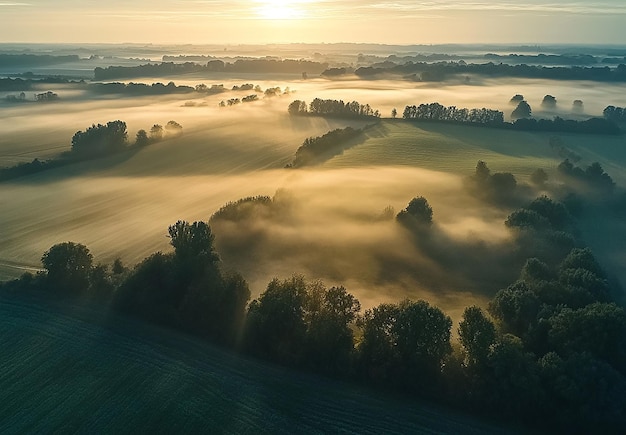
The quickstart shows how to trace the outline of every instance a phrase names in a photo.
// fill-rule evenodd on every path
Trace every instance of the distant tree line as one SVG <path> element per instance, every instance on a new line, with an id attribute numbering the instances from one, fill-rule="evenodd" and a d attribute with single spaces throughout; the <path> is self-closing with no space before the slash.
<path id="1" fill-rule="evenodd" d="M 522 99 L 513 113 L 518 119 L 512 122 L 505 122 L 503 112 L 490 109 L 474 109 L 458 108 L 454 106 L 447 107 L 437 103 L 432 103 L 406 106 L 403 113 L 403 119 L 411 121 L 426 121 L 476 125 L 489 127 L 528 131 L 581 133 L 588 134 L 621 134 L 620 128 L 611 120 L 599 118 L 592 118 L 583 121 L 567 120 L 556 116 L 553 120 L 543 119 L 538 120 L 530 118 L 530 106 Z"/>
<path id="2" fill-rule="evenodd" d="M 438 103 L 432 103 L 428 104 L 421 104 L 418 106 L 406 106 L 403 113 L 404 120 L 423 120 L 448 122 L 465 124 L 498 125 L 504 125 L 504 114 L 500 111 L 482 108 L 483 109 L 474 109 L 458 108 L 455 106 L 446 107 Z"/>
<path id="3" fill-rule="evenodd" d="M 137 66 L 111 66 L 104 68 L 98 67 L 94 69 L 94 79 L 103 80 L 123 78 L 174 76 L 190 73 L 215 72 L 284 73 L 300 74 L 305 71 L 314 74 L 319 74 L 327 68 L 327 64 L 303 60 L 253 59 L 239 59 L 232 63 L 219 60 L 211 60 L 205 64 L 200 64 L 193 62 L 176 63 L 172 62 L 164 62 L 156 64 L 148 64 Z"/>
<path id="4" fill-rule="evenodd" d="M 514 54 L 502 55 L 491 53 L 487 53 L 481 57 L 494 63 L 523 64 L 550 65 L 592 65 L 600 63 L 626 63 L 624 58 L 600 58 L 592 55 L 584 54 L 564 54 L 558 55 L 541 53 L 536 55 L 526 54 Z M 372 67 L 389 67 L 397 65 L 403 65 L 409 62 L 424 62 L 433 63 L 439 61 L 461 61 L 465 62 L 471 56 L 454 54 L 438 53 L 431 54 L 421 54 L 404 56 L 392 55 L 385 57 L 384 60 L 374 63 L 378 59 L 374 56 L 359 56 L 359 63 L 363 63 L 369 60 Z"/>
<path id="5" fill-rule="evenodd" d="M 142 129 L 137 132 L 134 143 L 129 143 L 126 123 L 117 119 L 104 124 L 95 124 L 83 131 L 76 131 L 71 140 L 71 150 L 53 159 L 42 161 L 36 158 L 29 162 L 5 168 L 0 168 L 0 181 L 31 175 L 42 171 L 68 165 L 76 162 L 110 156 L 125 151 L 137 150 L 142 147 L 162 140 L 167 136 L 173 137 L 182 134 L 182 127 L 178 122 L 171 120 L 164 126 L 155 123 L 150 129 L 149 133 Z"/>
<path id="6" fill-rule="evenodd" d="M 119 82 L 91 83 L 88 84 L 83 81 L 74 81 L 53 77 L 38 79 L 6 78 L 0 78 L 0 91 L 16 91 L 21 92 L 31 90 L 42 84 L 72 84 L 79 88 L 84 89 L 101 94 L 116 94 L 137 96 L 148 95 L 183 94 L 187 93 L 214 94 L 228 91 L 223 84 L 216 84 L 209 86 L 205 84 L 199 84 L 194 87 L 183 85 L 177 85 L 171 81 L 166 84 L 159 82 L 151 84 L 139 83 L 123 83 Z M 231 90 L 236 91 L 242 91 L 253 90 L 256 92 L 263 92 L 259 85 L 255 85 L 248 83 L 240 85 L 233 85 Z"/>
<path id="7" fill-rule="evenodd" d="M 344 118 L 360 118 L 371 119 L 380 117 L 380 112 L 371 108 L 370 104 L 361 104 L 357 101 L 347 102 L 340 100 L 315 98 L 309 105 L 304 101 L 300 100 L 296 100 L 291 103 L 288 108 L 288 114 L 295 116 L 318 116 Z"/>
<path id="8" fill-rule="evenodd" d="M 599 63 L 600 59 L 588 54 L 575 54 L 561 55 L 545 54 L 541 53 L 536 55 L 520 54 L 497 55 L 499 54 L 488 53 L 483 56 L 484 58 L 494 62 L 505 62 L 511 64 L 526 64 L 551 65 L 593 65 Z"/>
<path id="9" fill-rule="evenodd" d="M 350 127 L 342 129 L 336 129 L 328 132 L 321 136 L 307 138 L 297 150 L 293 161 L 286 166 L 290 168 L 297 168 L 309 165 L 316 162 L 325 155 L 341 152 L 341 146 L 346 142 L 359 136 L 363 133 L 363 130 Z"/>
<path id="10" fill-rule="evenodd" d="M 27 79 L 16 77 L 18 78 L 0 78 L 0 91 L 7 92 L 15 92 L 28 91 L 34 89 L 37 85 L 44 84 L 55 84 L 80 83 L 82 82 L 71 81 L 67 79 L 56 77 L 49 77 L 34 79 Z"/>
<path id="11" fill-rule="evenodd" d="M 94 92 L 102 94 L 121 94 L 141 96 L 146 95 L 182 94 L 195 92 L 197 90 L 193 87 L 180 85 L 177 86 L 174 82 L 169 82 L 166 86 L 162 83 L 154 83 L 150 85 L 142 83 L 127 83 L 112 82 L 110 83 L 94 83 L 88 85 L 88 89 Z"/>
<path id="12" fill-rule="evenodd" d="M 441 81 L 453 76 L 474 74 L 489 77 L 508 77 L 531 78 L 559 80 L 588 80 L 606 82 L 621 82 L 626 81 L 626 64 L 621 64 L 614 68 L 606 67 L 554 67 L 536 66 L 523 64 L 519 65 L 512 65 L 501 63 L 470 64 L 461 61 L 457 62 L 441 62 L 437 63 L 415 62 L 408 62 L 404 64 L 385 67 L 359 67 L 353 73 L 364 79 L 373 79 L 378 76 L 383 77 L 392 74 L 411 78 L 418 81 Z"/>
<path id="13" fill-rule="evenodd" d="M 30 54 L 0 54 L 0 64 L 4 67 L 20 67 L 43 66 L 59 64 L 79 61 L 80 59 L 78 55 L 52 55 Z"/>

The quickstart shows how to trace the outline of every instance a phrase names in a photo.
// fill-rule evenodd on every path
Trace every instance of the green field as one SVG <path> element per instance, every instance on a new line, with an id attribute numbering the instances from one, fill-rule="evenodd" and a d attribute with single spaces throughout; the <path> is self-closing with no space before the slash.
<path id="1" fill-rule="evenodd" d="M 361 387 L 295 372 L 239 357 L 183 335 L 104 313 L 100 308 L 60 303 L 49 305 L 40 301 L 16 299 L 3 296 L 0 300 L 0 340 L 3 344 L 0 355 L 0 431 L 4 434 L 37 433 L 273 433 L 352 433 L 356 434 L 459 433 L 508 433 L 506 429 L 426 404 L 390 396 Z"/>

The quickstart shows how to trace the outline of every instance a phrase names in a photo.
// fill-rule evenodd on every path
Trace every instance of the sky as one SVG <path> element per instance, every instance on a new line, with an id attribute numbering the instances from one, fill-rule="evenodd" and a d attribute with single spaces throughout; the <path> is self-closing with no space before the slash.
<path id="1" fill-rule="evenodd" d="M 563 43 L 626 44 L 626 0 L 585 1 L 533 0 L 525 2 L 509 0 L 412 1 L 404 0 L 147 0 L 30 0 L 9 1 L 0 0 L 0 42 L 109 43 L 186 43 L 199 44 L 248 43 L 282 43 L 299 42 L 312 43 L 359 42 L 397 44 L 484 43 Z"/>

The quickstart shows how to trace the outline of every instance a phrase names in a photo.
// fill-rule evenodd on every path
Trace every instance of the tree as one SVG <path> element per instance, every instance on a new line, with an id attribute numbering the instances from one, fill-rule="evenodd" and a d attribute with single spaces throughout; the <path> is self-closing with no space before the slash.
<path id="1" fill-rule="evenodd" d="M 397 215 L 397 219 L 402 222 L 407 222 L 411 221 L 419 224 L 428 225 L 432 224 L 433 211 L 426 198 L 421 196 L 413 198 L 409 203 L 408 206 Z"/>
<path id="2" fill-rule="evenodd" d="M 489 357 L 489 363 L 490 372 L 487 378 L 491 385 L 484 405 L 491 406 L 502 411 L 507 414 L 516 416 L 530 418 L 540 411 L 544 405 L 544 393 L 541 387 L 539 375 L 539 368 L 535 357 L 532 353 L 525 351 L 522 341 L 516 336 L 509 334 L 505 334 L 497 340 Z"/>
<path id="3" fill-rule="evenodd" d="M 354 335 L 351 327 L 360 310 L 360 302 L 343 287 L 332 287 L 326 290 L 321 282 L 307 285 L 307 302 L 304 316 L 307 326 L 305 343 L 306 347 L 304 352 L 306 363 L 311 369 L 326 373 L 347 373 L 352 365 L 352 357 L 354 349 Z"/>
<path id="4" fill-rule="evenodd" d="M 588 352 L 595 357 L 607 362 L 617 369 L 622 371 L 626 369 L 626 314 L 622 308 L 613 303 L 594 303 L 578 309 L 564 308 L 548 319 L 550 327 L 548 335 L 549 341 L 555 351 L 561 355 L 568 355 L 579 352 Z"/>
<path id="5" fill-rule="evenodd" d="M 484 182 L 488 181 L 491 175 L 490 170 L 487 166 L 485 162 L 481 160 L 480 159 L 477 163 L 474 176 L 474 179 L 480 182 Z"/>
<path id="6" fill-rule="evenodd" d="M 576 269 L 580 268 L 589 271 L 602 278 L 607 277 L 604 271 L 589 248 L 578 248 L 572 249 L 565 259 L 561 262 L 560 267 L 561 270 L 572 269 Z"/>
<path id="7" fill-rule="evenodd" d="M 510 100 L 510 103 L 514 104 L 518 104 L 523 101 L 524 101 L 524 99 L 523 95 L 519 94 L 515 94 Z"/>
<path id="8" fill-rule="evenodd" d="M 184 259 L 192 257 L 202 257 L 211 262 L 215 262 L 219 261 L 219 257 L 215 251 L 213 246 L 214 236 L 209 225 L 202 221 L 195 222 L 191 224 L 185 221 L 180 220 L 175 224 L 170 226 L 168 229 L 170 239 L 170 244 L 174 247 L 176 256 Z"/>
<path id="9" fill-rule="evenodd" d="M 491 315 L 501 323 L 505 332 L 510 332 L 518 336 L 524 336 L 530 327 L 536 320 L 537 313 L 539 309 L 540 302 L 537 296 L 525 282 L 516 282 L 505 289 L 499 290 L 489 304 L 488 310 Z"/>
<path id="10" fill-rule="evenodd" d="M 248 285 L 239 274 L 224 274 L 219 267 L 219 258 L 213 247 L 213 237 L 210 227 L 204 222 L 195 222 L 191 224 L 184 221 L 180 221 L 169 227 L 169 233 L 175 252 L 170 254 L 157 253 L 146 259 L 129 274 L 120 286 L 114 297 L 114 307 L 133 315 L 147 319 L 153 322 L 170 326 L 225 344 L 234 344 L 239 335 L 243 322 L 246 304 L 250 295 Z"/>
<path id="11" fill-rule="evenodd" d="M 138 146 L 144 146 L 148 144 L 149 142 L 149 138 L 147 133 L 144 129 L 140 129 L 137 133 L 136 136 L 135 145 Z"/>
<path id="12" fill-rule="evenodd" d="M 525 100 L 519 102 L 517 106 L 513 111 L 511 114 L 511 118 L 514 119 L 518 119 L 527 118 L 531 117 L 532 113 L 531 107 L 530 106 Z"/>
<path id="13" fill-rule="evenodd" d="M 153 141 L 159 141 L 163 139 L 164 134 L 164 130 L 162 126 L 158 124 L 156 124 L 151 127 L 150 132 L 150 139 Z"/>
<path id="14" fill-rule="evenodd" d="M 391 116 L 394 120 L 397 116 L 397 109 L 395 108 L 393 108 L 391 112 Z"/>
<path id="15" fill-rule="evenodd" d="M 557 103 L 557 101 L 555 97 L 551 95 L 545 95 L 541 103 L 542 107 L 547 108 L 555 108 Z"/>
<path id="16" fill-rule="evenodd" d="M 108 154 L 122 150 L 126 146 L 127 136 L 126 123 L 118 120 L 109 122 L 105 125 L 100 124 L 93 125 L 84 131 L 79 131 L 75 133 L 72 139 L 72 153 L 82 158 L 90 158 Z"/>
<path id="17" fill-rule="evenodd" d="M 573 112 L 580 113 L 584 112 L 584 104 L 582 100 L 578 100 L 578 99 L 573 101 L 572 110 Z"/>
<path id="18" fill-rule="evenodd" d="M 165 129 L 169 135 L 178 135 L 182 134 L 183 129 L 182 125 L 175 121 L 171 120 L 166 124 Z"/>
<path id="19" fill-rule="evenodd" d="M 306 325 L 304 319 L 305 306 L 307 295 L 306 282 L 302 276 L 294 276 L 283 281 L 273 279 L 259 298 L 251 303 L 248 312 L 245 334 L 245 341 L 247 349 L 252 353 L 283 364 L 292 365 L 299 365 L 303 354 L 306 331 Z"/>
<path id="20" fill-rule="evenodd" d="M 472 306 L 465 309 L 462 320 L 459 325 L 458 334 L 459 332 L 460 341 L 466 352 L 466 364 L 469 366 L 481 366 L 486 364 L 490 351 L 496 340 L 496 332 L 494 324 L 485 316 L 480 308 L 476 306 Z"/>
<path id="21" fill-rule="evenodd" d="M 408 300 L 398 304 L 383 304 L 365 312 L 362 323 L 363 335 L 359 349 L 360 364 L 365 375 L 376 382 L 391 383 L 403 389 L 423 390 L 433 387 L 439 377 L 444 358 L 451 352 L 450 337 L 451 320 L 440 310 L 424 301 L 413 302 Z"/>
<path id="22" fill-rule="evenodd" d="M 81 244 L 70 242 L 66 242 L 53 246 L 43 254 L 41 261 L 47 272 L 47 279 L 49 286 L 60 291 L 76 294 L 85 291 L 89 286 L 89 280 L 92 267 L 93 258 L 87 247 Z"/>

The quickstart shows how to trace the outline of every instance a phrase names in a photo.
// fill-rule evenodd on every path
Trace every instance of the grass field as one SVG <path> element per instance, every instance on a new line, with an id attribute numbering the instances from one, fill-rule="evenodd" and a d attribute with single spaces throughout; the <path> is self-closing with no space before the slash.
<path id="1" fill-rule="evenodd" d="M 14 299 L 7 296 L 0 298 L 0 340 L 3 344 L 0 355 L 0 431 L 4 434 L 39 433 L 229 433 L 235 434 L 284 433 L 406 434 L 411 433 L 507 433 L 509 429 L 491 425 L 423 403 L 409 401 L 358 387 L 284 369 L 238 357 L 186 336 L 104 313 L 100 308 L 62 304 L 48 305 L 41 301 Z"/>
<path id="2" fill-rule="evenodd" d="M 206 220 L 226 202 L 253 195 L 271 195 L 284 188 L 295 198 L 300 215 L 288 226 L 270 226 L 265 229 L 268 245 L 263 258 L 244 259 L 245 255 L 225 256 L 226 267 L 241 270 L 251 284 L 253 297 L 259 294 L 272 277 L 301 273 L 334 284 L 346 284 L 367 307 L 384 301 L 426 297 L 456 313 L 469 303 L 482 303 L 482 297 L 456 298 L 454 292 L 462 288 L 472 291 L 472 285 L 460 278 L 453 286 L 433 287 L 434 280 L 420 280 L 418 271 L 434 267 L 421 259 L 415 274 L 392 285 L 378 278 L 385 272 L 376 257 L 399 252 L 408 268 L 416 265 L 409 259 L 418 257 L 402 233 L 390 223 L 371 222 L 389 204 L 399 212 L 413 196 L 426 195 L 435 211 L 435 221 L 442 232 L 456 239 L 505 240 L 508 236 L 503 224 L 509 210 L 491 208 L 468 196 L 463 187 L 463 178 L 472 173 L 478 159 L 485 160 L 493 171 L 512 171 L 520 182 L 527 182 L 529 174 L 539 166 L 551 172 L 562 159 L 549 146 L 550 135 L 451 125 L 386 121 L 367 131 L 368 139 L 320 165 L 301 170 L 283 169 L 304 139 L 349 124 L 359 128 L 362 123 L 286 116 L 282 99 L 230 108 L 181 108 L 179 102 L 158 103 L 138 115 L 136 106 L 119 109 L 135 127 L 151 118 L 177 119 L 186 127 L 183 137 L 167 140 L 134 153 L 69 166 L 0 184 L 0 195 L 3 211 L 0 215 L 0 279 L 19 276 L 25 268 L 38 269 L 41 254 L 54 244 L 70 240 L 88 245 L 98 262 L 111 262 L 117 255 L 130 265 L 159 250 L 168 250 L 167 226 L 179 220 Z M 623 137 L 560 135 L 564 145 L 584 157 L 582 164 L 599 160 L 616 181 L 625 184 L 626 149 Z M 621 250 L 615 246 L 609 249 L 612 257 L 621 258 Z M 103 108 L 96 103 L 87 113 L 96 113 Z M 497 289 L 486 289 L 487 295 Z"/>

